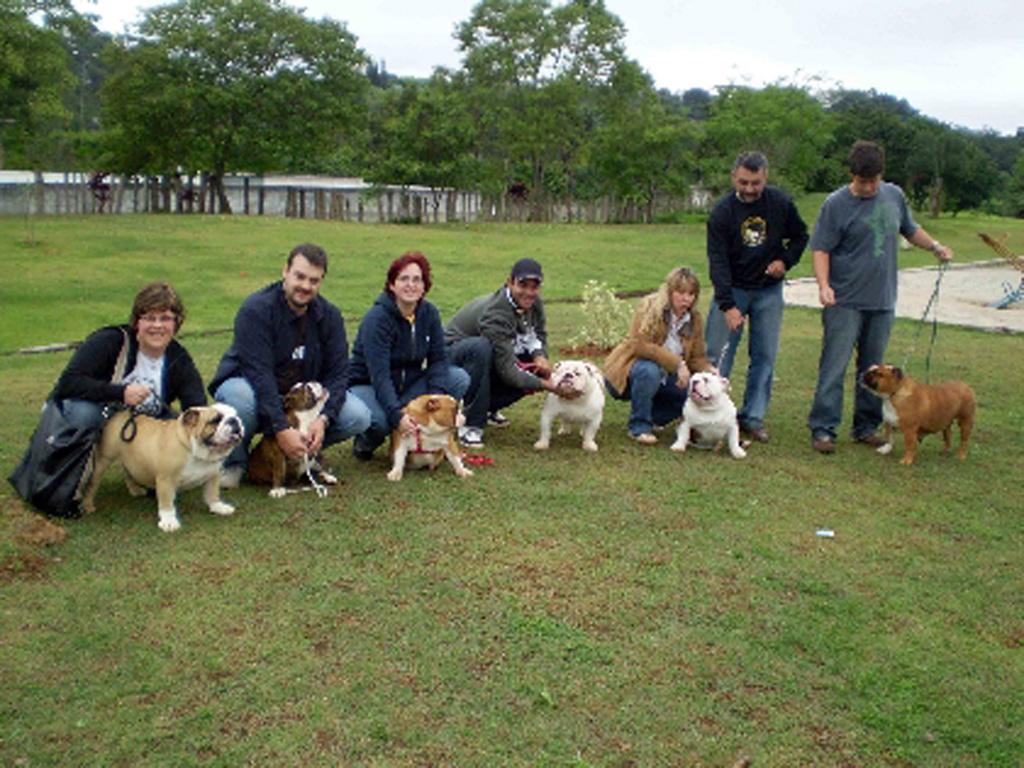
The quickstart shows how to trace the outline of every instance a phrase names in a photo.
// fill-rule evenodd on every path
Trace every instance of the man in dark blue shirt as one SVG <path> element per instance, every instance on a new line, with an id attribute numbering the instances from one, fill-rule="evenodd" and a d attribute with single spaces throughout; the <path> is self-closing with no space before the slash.
<path id="1" fill-rule="evenodd" d="M 236 487 L 245 471 L 249 439 L 258 431 L 273 437 L 287 457 L 298 459 L 306 455 L 314 456 L 323 448 L 367 430 L 371 415 L 363 402 L 348 393 L 348 345 L 342 316 L 339 309 L 318 294 L 327 270 L 327 256 L 323 249 L 313 244 L 301 244 L 292 249 L 280 280 L 247 297 L 235 319 L 233 343 L 222 359 L 208 389 L 217 401 L 234 405 L 245 427 L 246 439 L 226 460 L 221 486 Z M 331 393 L 321 415 L 311 426 L 307 438 L 288 424 L 281 398 L 296 382 L 318 381 Z"/>

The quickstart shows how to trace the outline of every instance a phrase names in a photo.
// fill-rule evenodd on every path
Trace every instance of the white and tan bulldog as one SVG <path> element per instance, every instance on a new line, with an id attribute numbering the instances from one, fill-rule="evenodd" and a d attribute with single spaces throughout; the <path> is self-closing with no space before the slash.
<path id="1" fill-rule="evenodd" d="M 417 426 L 413 433 L 404 434 L 398 429 L 393 430 L 391 437 L 392 468 L 387 475 L 388 481 L 401 481 L 406 466 L 411 469 L 424 468 L 434 471 L 446 457 L 458 477 L 469 477 L 474 473 L 464 466 L 457 440 L 457 428 L 466 424 L 457 400 L 448 395 L 426 394 L 413 399 L 403 409 L 404 413 L 411 417 Z"/>
<path id="2" fill-rule="evenodd" d="M 595 439 L 603 418 L 605 395 L 601 371 L 593 363 L 576 360 L 565 360 L 557 363 L 552 370 L 551 379 L 558 387 L 558 393 L 548 392 L 540 417 L 540 436 L 533 446 L 537 450 L 546 450 L 550 447 L 551 430 L 555 419 L 560 420 L 559 435 L 570 432 L 569 424 L 579 424 L 582 437 L 582 449 L 591 452 L 599 451 Z"/>
<path id="3" fill-rule="evenodd" d="M 306 475 L 327 485 L 337 484 L 337 477 L 322 467 L 318 457 L 306 455 L 299 459 L 289 459 L 272 436 L 264 435 L 250 455 L 246 479 L 255 484 L 271 485 L 270 497 L 281 498 L 287 494 L 286 484 L 299 480 Z M 297 382 L 283 398 L 282 403 L 289 425 L 297 430 L 304 438 L 308 438 L 310 426 L 320 415 L 331 394 L 320 382 Z"/>
<path id="4" fill-rule="evenodd" d="M 126 485 L 133 496 L 145 495 L 146 489 L 155 489 L 158 503 L 158 527 L 169 533 L 180 528 L 175 502 L 177 491 L 203 486 L 203 498 L 212 514 L 232 515 L 234 507 L 221 501 L 219 483 L 221 467 L 225 458 L 243 438 L 244 428 L 233 407 L 219 403 L 212 406 L 189 408 L 175 420 L 162 420 L 144 415 L 134 415 L 121 410 L 106 424 L 95 454 L 95 469 L 82 501 L 83 512 L 95 511 L 94 496 L 104 473 L 114 461 L 120 461 L 124 468 Z"/>
<path id="5" fill-rule="evenodd" d="M 736 407 L 728 395 L 730 381 L 713 372 L 699 372 L 691 375 L 688 387 L 688 396 L 682 411 L 682 419 L 678 427 L 676 440 L 671 447 L 672 451 L 685 452 L 693 435 L 697 435 L 697 444 L 703 447 L 715 447 L 724 440 L 732 457 L 736 459 L 746 458 L 746 452 L 740 444 Z"/>

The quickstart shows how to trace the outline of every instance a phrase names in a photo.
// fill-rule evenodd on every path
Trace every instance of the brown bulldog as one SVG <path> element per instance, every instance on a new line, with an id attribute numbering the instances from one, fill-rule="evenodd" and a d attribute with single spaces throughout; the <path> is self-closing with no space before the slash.
<path id="1" fill-rule="evenodd" d="M 951 449 L 951 427 L 955 420 L 960 427 L 960 441 L 956 457 L 961 460 L 965 458 L 969 439 L 974 423 L 976 403 L 973 390 L 963 381 L 949 381 L 931 385 L 918 382 L 897 367 L 886 365 L 873 365 L 864 373 L 863 382 L 866 387 L 883 399 L 883 410 L 886 444 L 877 449 L 879 453 L 888 454 L 892 449 L 892 429 L 895 425 L 904 435 L 904 454 L 900 462 L 907 466 L 914 462 L 920 437 L 942 431 L 946 451 Z"/>
<path id="2" fill-rule="evenodd" d="M 254 484 L 271 485 L 270 497 L 281 498 L 287 494 L 286 485 L 308 475 L 327 485 L 337 484 L 337 478 L 321 466 L 318 456 L 306 456 L 300 459 L 291 459 L 285 455 L 273 436 L 265 435 L 250 455 L 247 479 Z M 310 426 L 320 415 L 330 395 L 320 382 L 297 382 L 283 398 L 282 404 L 290 426 L 298 430 L 303 437 L 308 437 Z"/>
<path id="3" fill-rule="evenodd" d="M 398 429 L 393 430 L 391 437 L 392 468 L 387 475 L 387 480 L 398 481 L 402 479 L 405 467 L 435 469 L 446 457 L 458 477 L 469 477 L 474 473 L 464 466 L 456 437 L 457 428 L 466 422 L 457 401 L 449 395 L 427 394 L 412 399 L 402 410 L 416 422 L 416 431 L 405 435 Z"/>
<path id="4" fill-rule="evenodd" d="M 94 496 L 105 471 L 116 460 L 123 465 L 126 485 L 132 495 L 144 495 L 147 489 L 155 489 L 158 506 L 158 527 L 169 533 L 181 528 L 175 504 L 177 491 L 202 486 L 204 500 L 212 514 L 232 515 L 234 507 L 220 500 L 219 476 L 224 459 L 243 438 L 244 430 L 234 408 L 217 402 L 214 406 L 189 408 L 175 420 L 160 420 L 144 415 L 133 416 L 127 411 L 119 411 L 106 423 L 96 454 L 94 473 L 82 501 L 83 512 L 95 511 Z"/>

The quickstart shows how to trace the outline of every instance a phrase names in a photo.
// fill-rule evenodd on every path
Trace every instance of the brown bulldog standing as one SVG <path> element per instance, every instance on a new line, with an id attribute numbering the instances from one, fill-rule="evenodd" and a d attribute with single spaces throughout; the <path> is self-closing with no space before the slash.
<path id="1" fill-rule="evenodd" d="M 108 421 L 97 449 L 95 470 L 81 504 L 84 512 L 95 512 L 94 496 L 104 473 L 114 461 L 120 461 L 125 471 L 125 482 L 132 495 L 144 495 L 147 488 L 155 489 L 158 506 L 158 527 L 169 533 L 180 528 L 175 502 L 177 491 L 202 486 L 204 500 L 212 514 L 231 515 L 236 508 L 220 500 L 220 470 L 225 458 L 243 438 L 244 428 L 232 406 L 218 403 L 213 406 L 189 408 L 175 420 L 162 420 L 121 411 Z"/>
<path id="2" fill-rule="evenodd" d="M 951 449 L 951 427 L 955 420 L 960 427 L 960 442 L 956 457 L 961 460 L 965 459 L 969 439 L 974 423 L 976 405 L 974 391 L 963 381 L 948 381 L 932 385 L 920 383 L 896 367 L 888 365 L 872 365 L 865 373 L 863 381 L 866 387 L 883 399 L 883 411 L 885 444 L 877 449 L 879 453 L 888 454 L 892 449 L 892 427 L 896 426 L 904 434 L 904 454 L 900 463 L 911 465 L 916 457 L 919 438 L 932 433 L 942 432 L 946 452 Z"/>

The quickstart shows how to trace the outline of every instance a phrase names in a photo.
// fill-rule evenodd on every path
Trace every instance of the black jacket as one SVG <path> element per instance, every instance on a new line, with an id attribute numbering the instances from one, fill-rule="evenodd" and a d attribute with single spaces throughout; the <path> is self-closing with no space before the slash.
<path id="1" fill-rule="evenodd" d="M 131 372 L 135 366 L 138 344 L 134 329 L 129 325 L 104 327 L 91 334 L 77 350 L 59 378 L 50 396 L 54 400 L 77 399 L 100 403 L 115 402 L 122 403 L 126 383 L 113 384 L 110 380 L 114 374 L 116 362 L 126 337 L 128 342 L 125 372 Z M 173 339 L 166 350 L 162 385 L 165 408 L 177 399 L 183 409 L 194 406 L 202 406 L 207 402 L 201 377 L 190 355 L 180 343 Z"/>
<path id="2" fill-rule="evenodd" d="M 782 260 L 787 271 L 799 261 L 809 239 L 807 228 L 791 198 L 776 187 L 766 186 L 760 198 L 751 203 L 742 202 L 733 191 L 721 199 L 712 210 L 707 225 L 707 251 L 710 275 L 715 291 L 714 299 L 721 310 L 725 311 L 735 306 L 731 288 L 756 289 L 776 284 L 782 278 L 774 278 L 764 273 L 768 264 L 776 259 Z"/>

